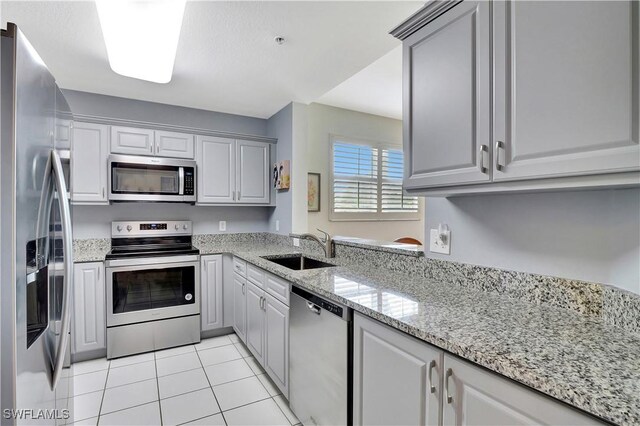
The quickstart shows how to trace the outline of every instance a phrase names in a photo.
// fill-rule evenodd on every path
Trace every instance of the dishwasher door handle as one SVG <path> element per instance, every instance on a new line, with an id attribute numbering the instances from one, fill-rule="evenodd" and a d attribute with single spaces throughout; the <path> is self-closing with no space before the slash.
<path id="1" fill-rule="evenodd" d="M 309 310 L 318 315 L 320 315 L 321 309 L 321 308 L 311 302 L 307 301 L 306 303 Z"/>

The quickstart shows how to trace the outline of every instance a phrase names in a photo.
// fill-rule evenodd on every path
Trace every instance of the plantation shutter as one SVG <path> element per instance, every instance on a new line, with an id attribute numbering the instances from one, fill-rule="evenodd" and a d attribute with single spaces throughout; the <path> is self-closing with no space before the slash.
<path id="1" fill-rule="evenodd" d="M 403 152 L 399 149 L 382 149 L 381 170 L 381 210 L 383 213 L 396 212 L 418 212 L 418 198 L 414 196 L 408 196 L 404 194 L 402 189 L 403 169 Z"/>
<path id="2" fill-rule="evenodd" d="M 350 213 L 374 213 L 378 211 L 378 149 L 370 146 L 344 143 L 334 143 L 333 148 L 333 207 L 335 212 Z"/>

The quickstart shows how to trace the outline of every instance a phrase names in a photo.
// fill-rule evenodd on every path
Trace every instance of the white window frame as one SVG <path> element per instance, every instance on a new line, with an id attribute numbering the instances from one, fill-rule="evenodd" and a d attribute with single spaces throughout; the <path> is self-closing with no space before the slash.
<path id="1" fill-rule="evenodd" d="M 360 221 L 416 221 L 421 220 L 423 200 L 418 196 L 418 208 L 416 212 L 393 212 L 383 213 L 381 209 L 382 187 L 381 183 L 382 177 L 381 157 L 383 149 L 403 149 L 402 143 L 395 143 L 369 140 L 365 139 L 343 136 L 334 134 L 330 134 L 329 155 L 329 211 L 328 216 L 330 221 L 351 221 L 355 222 Z M 378 210 L 376 213 L 370 212 L 354 213 L 340 212 L 334 212 L 334 145 L 341 142 L 347 144 L 362 145 L 378 149 L 378 174 L 377 178 L 378 186 Z"/>

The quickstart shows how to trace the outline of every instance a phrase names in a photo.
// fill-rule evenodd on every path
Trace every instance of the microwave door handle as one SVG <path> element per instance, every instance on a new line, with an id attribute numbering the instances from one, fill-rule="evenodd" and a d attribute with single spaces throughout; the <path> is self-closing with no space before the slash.
<path id="1" fill-rule="evenodd" d="M 179 190 L 178 194 L 180 195 L 184 195 L 184 167 L 179 167 Z"/>
<path id="2" fill-rule="evenodd" d="M 56 349 L 53 374 L 51 385 L 52 390 L 56 388 L 64 365 L 65 355 L 69 342 L 70 314 L 71 296 L 70 292 L 73 279 L 73 259 L 72 238 L 71 219 L 69 202 L 62 164 L 58 153 L 53 149 L 51 153 L 55 186 L 58 194 L 61 217 L 64 261 L 63 297 L 62 302 L 62 328 L 58 346 Z"/>

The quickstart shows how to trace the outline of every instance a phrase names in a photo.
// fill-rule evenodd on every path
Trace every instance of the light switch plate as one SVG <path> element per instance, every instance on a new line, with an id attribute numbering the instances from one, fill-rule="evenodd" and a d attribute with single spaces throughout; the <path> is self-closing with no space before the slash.
<path id="1" fill-rule="evenodd" d="M 227 227 L 227 225 L 226 221 L 219 221 L 219 231 L 223 232 L 226 231 Z"/>
<path id="2" fill-rule="evenodd" d="M 444 243 L 440 238 L 438 229 L 430 229 L 430 244 L 429 248 L 430 252 L 450 255 L 451 237 L 451 230 L 443 231 L 443 235 L 446 237 Z"/>
<path id="3" fill-rule="evenodd" d="M 300 240 L 298 238 L 294 238 L 292 239 L 293 241 L 293 246 L 298 247 L 300 246 Z"/>
<path id="4" fill-rule="evenodd" d="M 278 231 L 280 230 L 280 224 L 279 220 L 276 220 L 275 223 L 275 230 Z"/>

